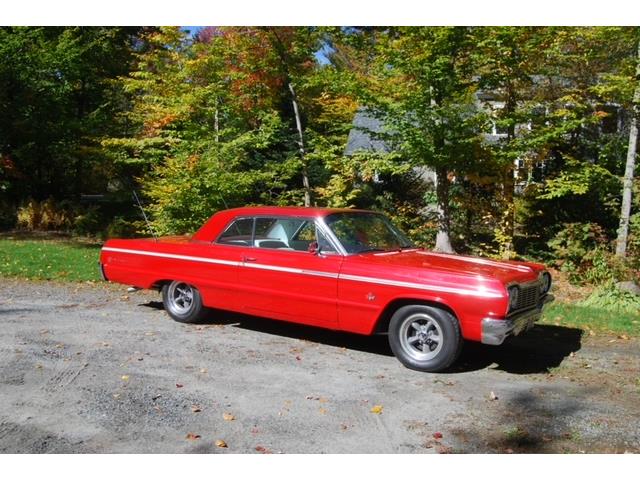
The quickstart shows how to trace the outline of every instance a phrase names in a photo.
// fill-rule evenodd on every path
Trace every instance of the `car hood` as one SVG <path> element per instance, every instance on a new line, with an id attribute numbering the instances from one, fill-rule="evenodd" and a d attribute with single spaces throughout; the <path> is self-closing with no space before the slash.
<path id="1" fill-rule="evenodd" d="M 445 273 L 487 277 L 499 280 L 505 284 L 512 282 L 527 282 L 537 279 L 538 273 L 545 268 L 541 265 L 530 263 L 511 261 L 498 261 L 484 258 L 432 252 L 424 250 L 413 249 L 409 250 L 361 254 L 362 260 L 382 266 L 393 267 L 417 268 Z"/>

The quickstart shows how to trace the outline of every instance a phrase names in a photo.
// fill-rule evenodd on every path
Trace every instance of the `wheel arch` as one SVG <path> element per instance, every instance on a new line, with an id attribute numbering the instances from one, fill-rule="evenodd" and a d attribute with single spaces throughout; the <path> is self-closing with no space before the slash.
<path id="1" fill-rule="evenodd" d="M 387 333 L 390 321 L 394 313 L 401 307 L 409 305 L 422 305 L 434 307 L 442 309 L 453 315 L 461 329 L 462 326 L 460 318 L 453 308 L 445 302 L 440 299 L 436 300 L 432 299 L 427 299 L 416 297 L 404 297 L 400 298 L 395 298 L 388 303 L 380 314 L 374 326 L 372 334 L 382 334 Z"/>
<path id="2" fill-rule="evenodd" d="M 175 279 L 162 279 L 153 282 L 150 287 L 150 289 L 161 291 L 164 286 L 171 283 Z"/>

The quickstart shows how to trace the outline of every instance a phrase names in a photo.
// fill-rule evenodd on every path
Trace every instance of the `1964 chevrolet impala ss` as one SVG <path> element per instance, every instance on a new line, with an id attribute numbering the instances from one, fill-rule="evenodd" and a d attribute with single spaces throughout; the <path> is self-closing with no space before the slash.
<path id="1" fill-rule="evenodd" d="M 152 239 L 110 240 L 102 248 L 100 266 L 104 279 L 136 287 L 161 290 L 165 308 L 171 317 L 180 322 L 197 322 L 206 314 L 206 307 L 222 309 L 361 334 L 388 333 L 390 346 L 399 361 L 409 368 L 431 372 L 440 371 L 450 366 L 459 355 L 464 340 L 500 345 L 508 335 L 516 335 L 530 328 L 540 317 L 544 304 L 552 300 L 550 274 L 539 263 L 501 262 L 478 258 L 434 253 L 415 247 L 384 215 L 364 210 L 287 207 L 246 207 L 218 212 L 191 237 L 165 237 L 156 242 Z"/>

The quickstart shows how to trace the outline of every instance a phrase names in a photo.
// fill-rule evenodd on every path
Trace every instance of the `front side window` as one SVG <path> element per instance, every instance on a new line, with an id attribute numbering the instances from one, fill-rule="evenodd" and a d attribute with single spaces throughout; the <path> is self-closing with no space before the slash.
<path id="1" fill-rule="evenodd" d="M 385 216 L 370 212 L 342 212 L 326 216 L 325 222 L 343 246 L 347 253 L 354 254 L 375 251 L 399 250 L 405 248 L 413 248 L 412 244 L 403 233 L 388 220 Z"/>

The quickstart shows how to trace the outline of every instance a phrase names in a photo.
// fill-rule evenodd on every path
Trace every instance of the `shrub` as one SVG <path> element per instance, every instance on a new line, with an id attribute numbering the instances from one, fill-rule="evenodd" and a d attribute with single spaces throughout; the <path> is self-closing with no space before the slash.
<path id="1" fill-rule="evenodd" d="M 73 225 L 71 208 L 61 203 L 57 203 L 50 198 L 42 202 L 32 199 L 18 208 L 17 217 L 17 227 L 29 230 L 67 230 Z"/>
<path id="2" fill-rule="evenodd" d="M 144 222 L 131 220 L 123 217 L 117 216 L 113 220 L 108 226 L 105 233 L 106 238 L 127 238 L 141 235 L 145 227 Z M 144 234 L 150 235 L 147 229 Z"/>
<path id="3" fill-rule="evenodd" d="M 608 282 L 626 280 L 633 277 L 631 264 L 615 256 L 612 252 L 609 241 L 604 233 L 603 229 L 597 224 L 591 223 L 571 223 L 565 225 L 548 244 L 554 255 L 556 265 L 563 271 L 568 273 L 570 281 L 580 284 L 582 283 L 598 285 Z"/>
<path id="4" fill-rule="evenodd" d="M 102 228 L 103 223 L 103 219 L 97 207 L 94 206 L 89 208 L 85 211 L 75 216 L 73 223 L 73 230 L 74 234 L 84 236 L 98 234 Z"/>
<path id="5" fill-rule="evenodd" d="M 597 289 L 585 300 L 579 303 L 579 305 L 589 307 L 605 310 L 617 313 L 625 313 L 629 314 L 640 315 L 640 296 L 634 294 L 630 292 L 618 289 L 613 283 L 609 283 Z"/>

